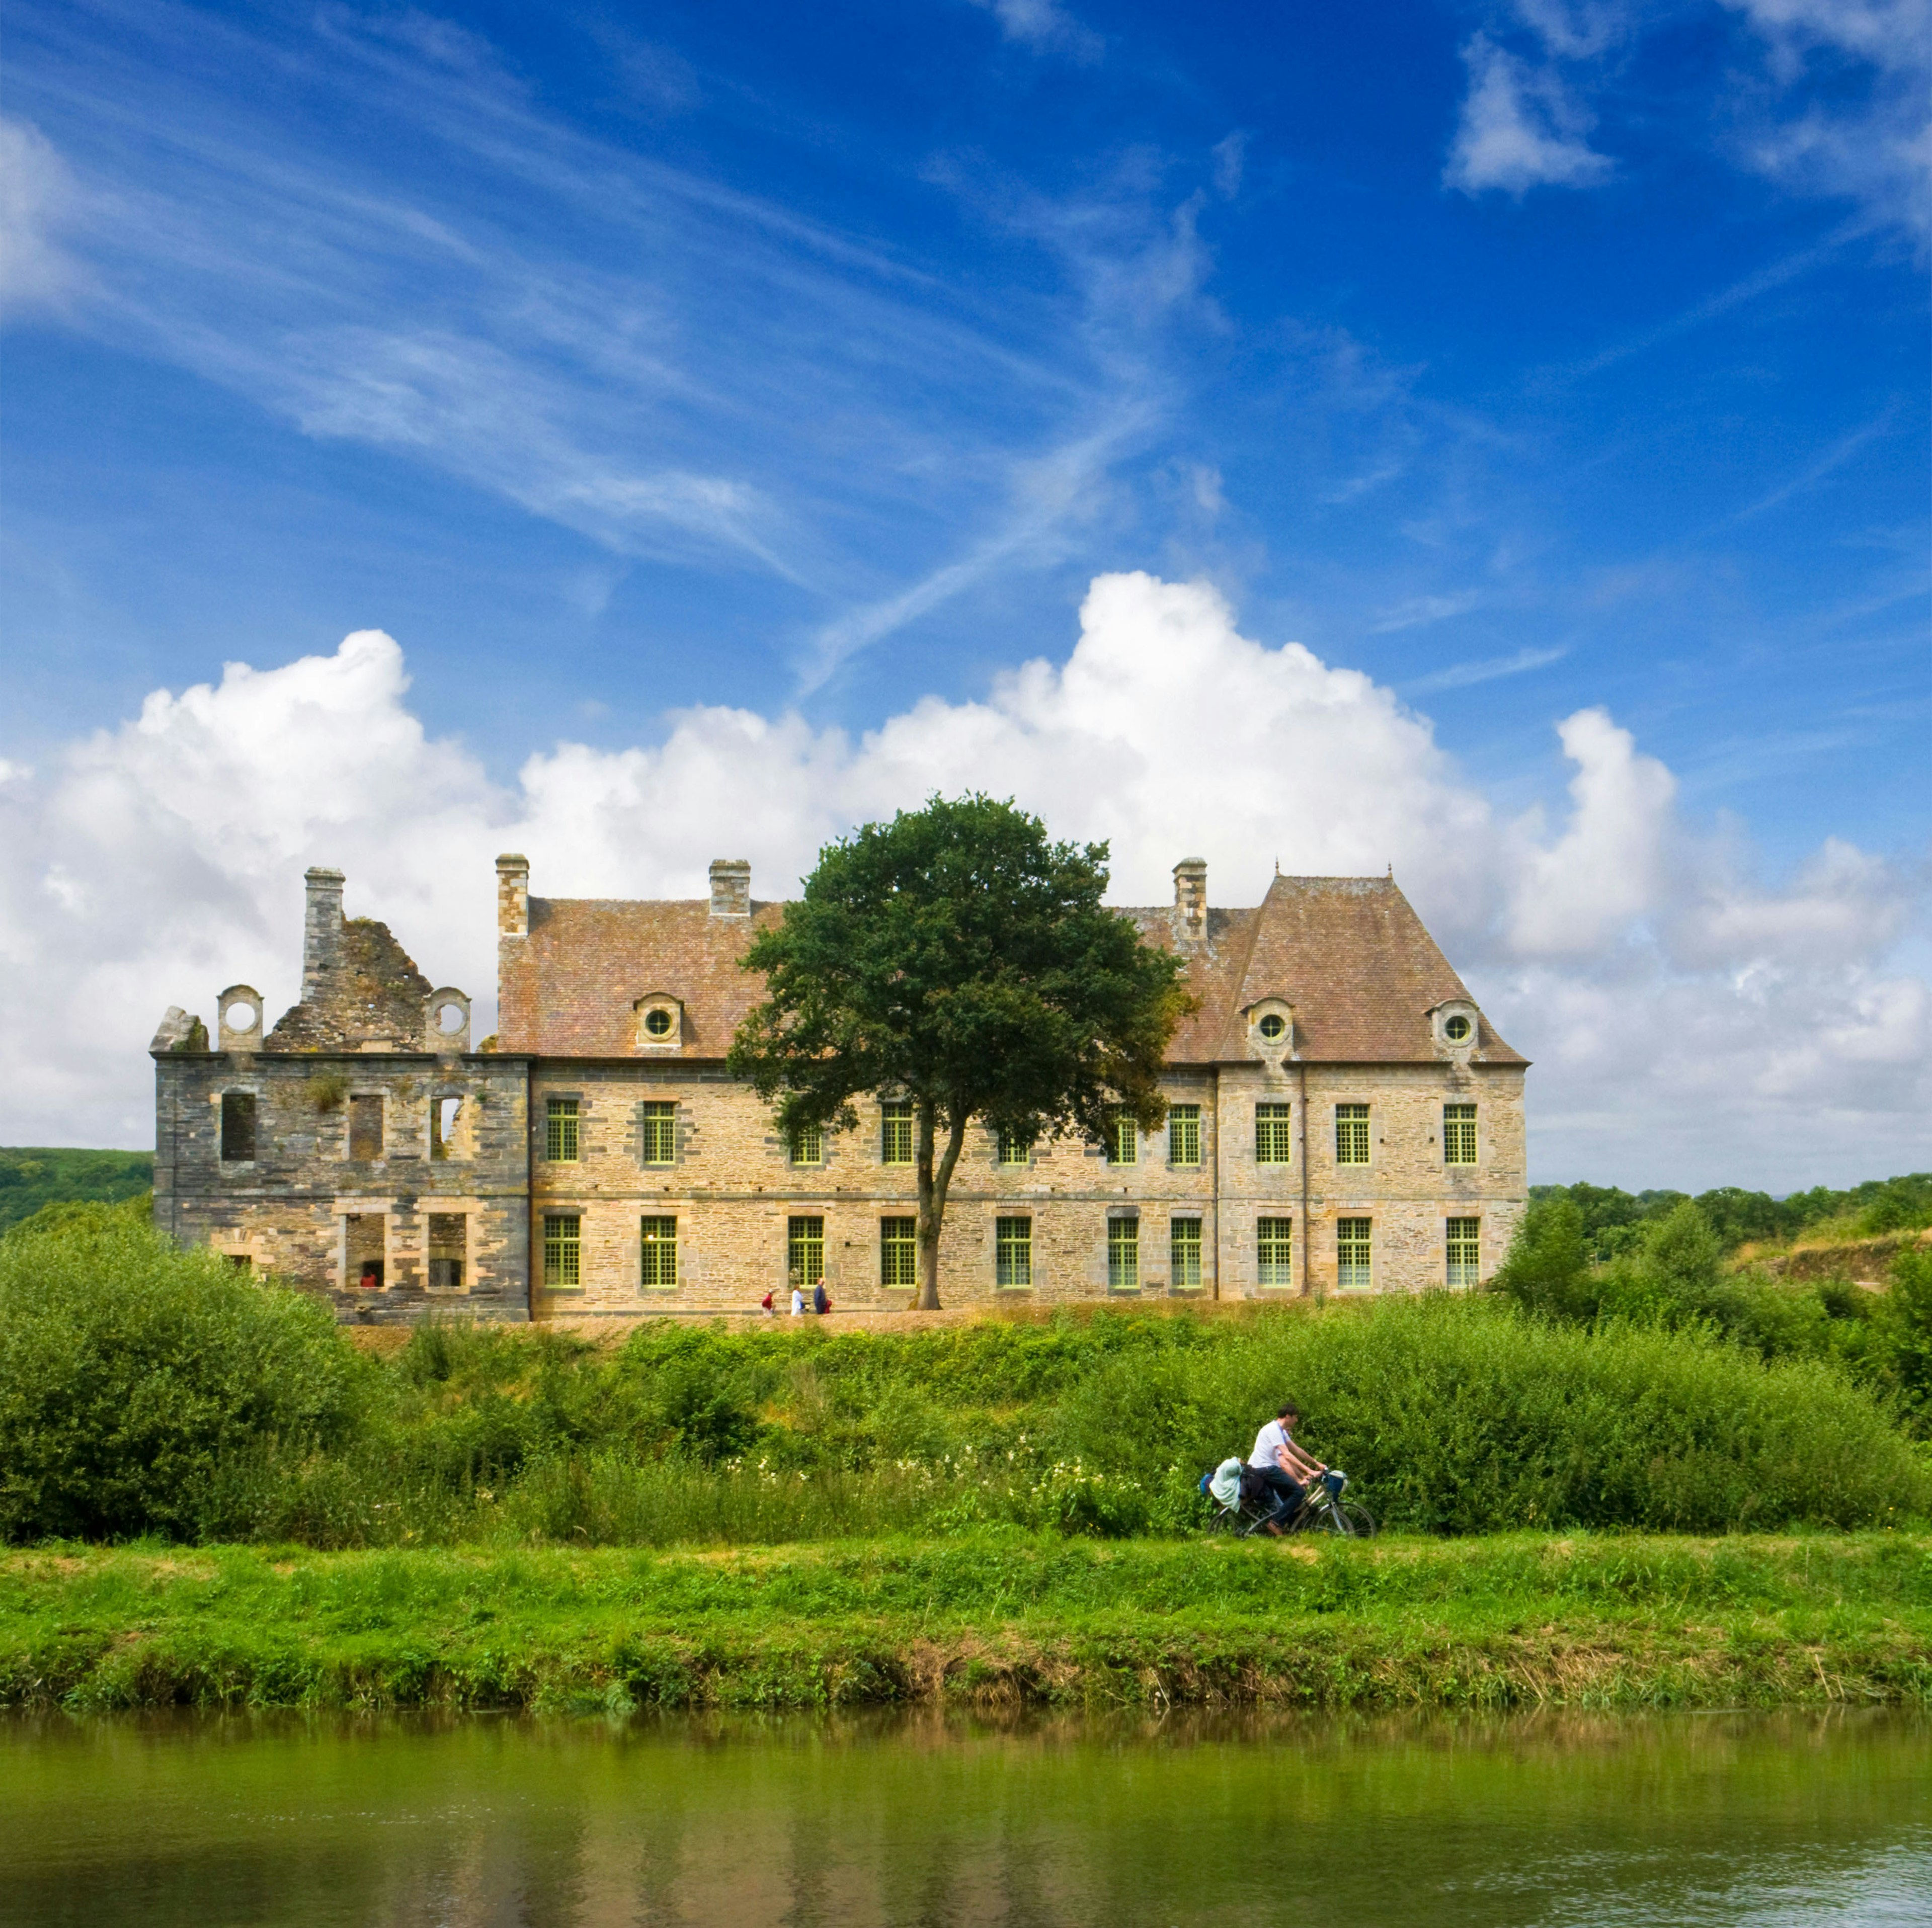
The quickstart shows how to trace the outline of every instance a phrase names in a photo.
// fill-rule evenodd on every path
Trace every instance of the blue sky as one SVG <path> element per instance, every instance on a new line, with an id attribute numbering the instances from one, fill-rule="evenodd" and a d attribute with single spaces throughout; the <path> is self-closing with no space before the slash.
<path id="1" fill-rule="evenodd" d="M 1923 963 L 1928 793 L 1926 11 L 1922 0 L 1162 7 L 1019 0 L 574 9 L 15 4 L 9 10 L 3 632 L 12 673 L 0 757 L 44 778 L 92 730 L 123 727 L 151 693 L 330 652 L 350 631 L 386 630 L 406 655 L 410 714 L 500 785 L 561 741 L 610 755 L 664 744 L 687 706 L 718 704 L 861 733 L 929 700 L 970 703 L 1027 659 L 1066 660 L 1094 579 L 1120 571 L 1214 586 L 1251 637 L 1360 671 L 1414 715 L 1498 816 L 1569 807 L 1559 720 L 1598 706 L 1671 772 L 1686 834 L 1732 843 L 1756 889 L 1783 889 L 1832 838 L 1883 865 L 1898 916 L 1861 969 Z"/>

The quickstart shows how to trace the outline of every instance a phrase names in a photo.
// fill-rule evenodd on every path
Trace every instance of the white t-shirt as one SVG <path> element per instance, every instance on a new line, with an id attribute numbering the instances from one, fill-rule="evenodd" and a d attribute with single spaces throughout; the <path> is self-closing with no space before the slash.
<path id="1" fill-rule="evenodd" d="M 1248 1464 L 1257 1469 L 1277 1469 L 1281 1464 L 1276 1456 L 1277 1449 L 1290 1443 L 1290 1436 L 1280 1420 L 1271 1420 L 1259 1429 Z"/>
<path id="2" fill-rule="evenodd" d="M 790 1310 L 792 1315 L 796 1316 L 802 1315 L 805 1302 L 802 1291 L 794 1287 L 790 1297 Z"/>

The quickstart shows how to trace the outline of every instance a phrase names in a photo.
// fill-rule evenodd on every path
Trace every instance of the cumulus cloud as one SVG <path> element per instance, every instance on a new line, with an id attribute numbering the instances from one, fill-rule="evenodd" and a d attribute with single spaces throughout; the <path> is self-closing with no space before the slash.
<path id="1" fill-rule="evenodd" d="M 380 631 L 267 670 L 230 664 L 218 683 L 151 696 L 136 719 L 96 734 L 0 787 L 0 1085 L 9 1140 L 140 1143 L 149 1125 L 145 1041 L 169 1002 L 210 1012 L 215 991 L 238 980 L 262 989 L 273 1015 L 296 996 L 302 868 L 328 862 L 347 871 L 351 912 L 384 917 L 434 979 L 469 988 L 491 1022 L 494 853 L 526 850 L 539 895 L 700 895 L 711 856 L 748 854 L 759 896 L 788 894 L 830 837 L 937 791 L 1013 794 L 1064 835 L 1111 840 L 1117 902 L 1165 902 L 1180 856 L 1205 856 L 1216 903 L 1255 903 L 1273 871 L 1396 874 L 1506 1035 L 1532 1057 L 1535 1174 L 1654 1182 L 1844 1179 L 1925 1160 L 1932 1111 L 1932 995 L 1895 961 L 1924 884 L 1835 841 L 1780 890 L 1757 885 L 1736 836 L 1700 834 L 1680 819 L 1672 775 L 1603 711 L 1583 710 L 1557 725 L 1574 778 L 1558 817 L 1501 814 L 1436 742 L 1430 722 L 1364 674 L 1245 637 L 1214 589 L 1125 574 L 1095 580 L 1070 655 L 1023 665 L 974 703 L 926 698 L 858 738 L 787 715 L 709 707 L 669 716 L 662 742 L 614 751 L 565 743 L 531 755 L 512 784 L 495 783 L 460 744 L 431 737 L 411 709 L 402 650 Z"/>
<path id="2" fill-rule="evenodd" d="M 26 121 L 0 115 L 0 315 L 38 309 L 62 307 L 82 283 L 81 270 L 56 239 L 58 229 L 73 217 L 79 196 L 72 174 L 57 151 L 35 127 Z"/>
<path id="3" fill-rule="evenodd" d="M 1567 88 L 1553 64 L 1538 68 L 1479 33 L 1462 50 L 1470 82 L 1444 175 L 1445 184 L 1472 195 L 1495 188 L 1520 198 L 1532 187 L 1544 185 L 1586 188 L 1608 178 L 1614 163 L 1588 144 L 1588 115 Z"/>

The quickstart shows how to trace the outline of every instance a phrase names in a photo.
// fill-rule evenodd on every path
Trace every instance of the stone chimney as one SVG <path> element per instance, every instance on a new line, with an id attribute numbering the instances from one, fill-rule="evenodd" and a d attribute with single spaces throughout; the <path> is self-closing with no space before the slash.
<path id="1" fill-rule="evenodd" d="M 496 859 L 499 938 L 527 937 L 529 927 L 529 859 L 520 853 L 503 853 Z"/>
<path id="2" fill-rule="evenodd" d="M 1208 919 L 1207 865 L 1204 859 L 1188 858 L 1175 865 L 1173 873 L 1175 882 L 1174 923 L 1177 941 L 1184 943 L 1201 942 L 1206 937 Z"/>
<path id="3" fill-rule="evenodd" d="M 318 1000 L 342 963 L 344 947 L 343 894 L 346 877 L 338 869 L 313 867 L 305 872 L 306 895 L 304 954 L 301 1001 L 312 1004 Z"/>
<path id="4" fill-rule="evenodd" d="M 710 915 L 714 917 L 748 917 L 751 912 L 751 867 L 748 860 L 714 859 L 710 867 Z"/>

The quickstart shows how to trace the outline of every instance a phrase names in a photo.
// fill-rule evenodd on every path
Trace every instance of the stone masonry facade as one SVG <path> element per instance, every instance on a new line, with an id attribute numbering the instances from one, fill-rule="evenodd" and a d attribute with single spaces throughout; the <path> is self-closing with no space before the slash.
<path id="1" fill-rule="evenodd" d="M 467 998 L 428 985 L 382 925 L 342 918 L 340 874 L 310 871 L 302 1001 L 263 1038 L 260 998 L 245 985 L 223 993 L 213 1049 L 196 1020 L 172 1009 L 158 1037 L 157 1219 L 170 1232 L 332 1295 L 345 1316 L 409 1320 L 438 1305 L 492 1318 L 740 1311 L 820 1278 L 840 1307 L 904 1306 L 914 1295 L 908 1239 L 916 1186 L 888 1093 L 861 1105 L 859 1129 L 795 1148 L 779 1139 L 766 1107 L 724 1072 L 724 1050 L 761 986 L 736 965 L 754 930 L 784 908 L 752 899 L 748 865 L 720 860 L 709 901 L 533 899 L 524 859 L 498 861 L 500 1033 L 471 1051 Z M 1204 865 L 1178 865 L 1173 905 L 1127 911 L 1147 939 L 1180 950 L 1201 1007 L 1176 1037 L 1163 1089 L 1174 1110 L 1166 1127 L 1101 1146 L 1064 1138 L 1025 1148 L 974 1129 L 952 1185 L 941 1252 L 941 1292 L 948 1304 L 1294 1297 L 1474 1285 L 1498 1264 L 1526 1204 L 1522 1059 L 1496 1035 L 1391 880 L 1277 878 L 1255 910 L 1209 907 Z"/>

